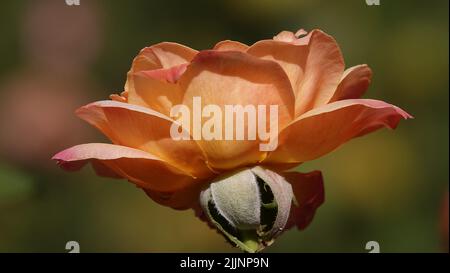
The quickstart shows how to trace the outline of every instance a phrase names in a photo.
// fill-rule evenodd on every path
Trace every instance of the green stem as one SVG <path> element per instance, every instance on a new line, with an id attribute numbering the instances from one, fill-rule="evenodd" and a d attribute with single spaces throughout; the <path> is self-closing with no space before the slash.
<path id="1" fill-rule="evenodd" d="M 259 247 L 258 238 L 257 234 L 255 230 L 241 230 L 240 233 L 241 238 L 241 242 L 246 246 L 248 250 L 252 250 L 251 251 L 247 251 L 253 253 L 258 251 Z"/>

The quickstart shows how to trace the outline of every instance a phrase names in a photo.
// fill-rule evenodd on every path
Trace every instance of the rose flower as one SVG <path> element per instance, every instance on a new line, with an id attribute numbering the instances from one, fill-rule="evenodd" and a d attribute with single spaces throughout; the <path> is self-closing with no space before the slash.
<path id="1" fill-rule="evenodd" d="M 395 106 L 378 100 L 360 99 L 370 84 L 372 72 L 366 64 L 345 69 L 344 61 L 338 45 L 332 37 L 319 30 L 308 33 L 300 29 L 297 33 L 283 31 L 272 39 L 259 41 L 250 46 L 234 41 L 221 41 L 211 50 L 198 51 L 176 43 L 163 42 L 143 49 L 134 60 L 128 73 L 124 93 L 111 95 L 111 100 L 98 101 L 82 107 L 76 111 L 78 116 L 97 128 L 111 140 L 113 144 L 92 143 L 75 146 L 56 154 L 53 158 L 65 170 L 77 170 L 90 161 L 98 175 L 125 178 L 146 192 L 149 197 L 158 203 L 176 209 L 194 209 L 199 217 L 221 233 L 231 243 L 248 252 L 260 251 L 285 230 L 294 226 L 303 229 L 311 222 L 317 208 L 324 202 L 324 192 L 321 172 L 301 173 L 288 170 L 304 162 L 316 159 L 332 151 L 347 141 L 384 127 L 395 128 L 401 119 L 412 118 L 409 114 Z M 221 110 L 227 105 L 277 106 L 277 129 L 274 138 L 277 146 L 272 150 L 260 150 L 261 139 L 191 138 L 205 127 L 194 126 L 196 122 L 204 126 L 207 120 L 190 116 L 182 128 L 189 132 L 188 138 L 174 139 L 170 133 L 174 124 L 179 125 L 182 118 L 173 115 L 173 107 L 183 105 L 192 110 L 194 98 L 201 98 L 204 105 L 215 105 Z M 239 120 L 250 135 L 254 129 L 248 118 Z M 227 124 L 225 117 L 219 116 L 218 125 Z M 270 118 L 262 120 L 259 124 L 270 126 Z"/>

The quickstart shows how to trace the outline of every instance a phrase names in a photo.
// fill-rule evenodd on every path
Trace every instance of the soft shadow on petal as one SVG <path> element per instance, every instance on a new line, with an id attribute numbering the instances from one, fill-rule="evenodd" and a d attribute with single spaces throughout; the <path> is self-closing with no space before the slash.
<path id="1" fill-rule="evenodd" d="M 271 40 L 264 40 L 258 42 L 251 46 L 247 52 L 252 55 L 263 59 L 272 60 L 280 64 L 288 77 L 292 86 L 295 95 L 297 96 L 299 83 L 303 78 L 305 71 L 306 60 L 308 56 L 308 50 L 307 46 L 299 46 L 284 42 Z"/>
<path id="2" fill-rule="evenodd" d="M 142 150 L 150 153 L 196 177 L 209 177 L 212 173 L 206 164 L 205 157 L 202 151 L 195 141 L 191 140 L 182 140 L 178 141 L 173 139 L 170 134 L 170 130 L 174 121 L 162 114 L 148 108 L 130 104 L 113 101 L 100 101 L 83 106 L 77 110 L 77 115 L 101 131 L 116 144 L 130 147 Z"/>
<path id="3" fill-rule="evenodd" d="M 169 117 L 171 107 L 181 103 L 182 97 L 182 93 L 179 87 L 176 83 L 181 75 L 183 74 L 186 69 L 187 64 L 183 64 L 166 69 L 158 69 L 145 71 L 141 71 L 129 76 L 129 79 L 132 83 L 133 88 L 129 89 L 128 101 L 129 103 L 150 108 L 159 112 Z"/>
<path id="4" fill-rule="evenodd" d="M 199 198 L 201 190 L 208 184 L 204 181 L 194 181 L 196 182 L 184 188 L 172 193 L 168 193 L 156 191 L 149 189 L 144 189 L 144 191 L 150 198 L 156 202 L 161 205 L 166 206 L 179 210 L 183 210 L 192 208 L 194 209 L 199 207 Z"/>
<path id="5" fill-rule="evenodd" d="M 332 102 L 340 100 L 351 99 L 357 99 L 361 97 L 365 92 L 368 88 L 371 82 L 372 76 L 372 71 L 368 65 L 362 64 L 349 68 L 345 71 L 341 80 L 333 96 L 329 101 Z"/>
<path id="6" fill-rule="evenodd" d="M 287 230 L 288 229 L 296 225 L 299 229 L 304 229 L 309 225 L 313 218 L 318 207 L 324 203 L 324 188 L 322 175 L 320 171 L 314 171 L 309 173 L 289 172 L 282 173 L 283 176 L 292 186 L 296 204 L 291 207 L 290 216 L 286 225 Z"/>
<path id="7" fill-rule="evenodd" d="M 292 32 L 283 32 L 278 35 L 276 40 L 264 40 L 256 43 L 249 48 L 247 52 L 252 55 L 262 58 L 276 61 L 282 66 L 289 78 L 295 94 L 296 102 L 295 111 L 296 117 L 309 110 L 327 103 L 333 95 L 335 90 L 338 85 L 345 67 L 344 60 L 338 45 L 334 38 L 319 30 L 314 30 L 306 36 L 296 40 L 292 40 L 297 37 Z"/>
<path id="8" fill-rule="evenodd" d="M 264 162 L 279 162 L 283 163 L 294 162 L 303 162 L 315 159 L 330 152 L 352 138 L 366 134 L 383 127 L 395 129 L 401 119 L 413 118 L 408 113 L 393 105 L 381 101 L 365 99 L 354 99 L 334 102 L 312 110 L 297 118 L 286 128 L 279 134 L 279 145 L 277 150 L 270 154 Z"/>
<path id="9" fill-rule="evenodd" d="M 143 188 L 160 191 L 170 192 L 185 188 L 195 182 L 189 175 L 155 156 L 149 153 L 139 150 L 127 147 L 117 145 L 101 143 L 90 143 L 75 146 L 67 149 L 55 155 L 52 159 L 57 161 L 59 166 L 68 171 L 77 171 L 89 162 L 96 164 L 96 172 L 100 174 L 111 176 L 111 172 L 115 173 L 117 177 L 126 178 L 138 186 Z"/>
<path id="10" fill-rule="evenodd" d="M 257 163 L 265 157 L 265 152 L 259 151 L 259 140 L 251 140 L 247 137 L 243 140 L 224 140 L 225 132 L 227 128 L 235 132 L 237 126 L 225 121 L 226 112 L 225 105 L 236 106 L 245 106 L 250 105 L 255 107 L 266 106 L 266 112 L 269 113 L 270 105 L 278 105 L 278 129 L 284 128 L 293 118 L 294 112 L 294 96 L 288 78 L 279 65 L 274 62 L 260 59 L 241 52 L 233 51 L 202 51 L 196 57 L 178 81 L 184 93 L 183 103 L 193 111 L 193 98 L 201 98 L 202 107 L 210 104 L 219 106 L 222 113 L 222 140 L 199 140 L 198 142 L 207 155 L 209 165 L 217 169 L 230 169 L 245 165 Z M 244 125 L 244 131 L 247 135 L 249 123 L 247 119 L 238 119 Z M 191 135 L 200 135 L 201 126 L 195 130 L 191 130 Z M 266 128 L 269 128 L 269 118 L 266 118 Z M 203 118 L 202 125 L 206 122 Z M 192 120 L 191 125 L 196 123 Z"/>

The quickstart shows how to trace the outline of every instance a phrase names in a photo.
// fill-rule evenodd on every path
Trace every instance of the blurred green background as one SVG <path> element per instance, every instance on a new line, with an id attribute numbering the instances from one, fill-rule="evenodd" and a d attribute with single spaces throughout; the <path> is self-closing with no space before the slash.
<path id="1" fill-rule="evenodd" d="M 333 1 L 322 0 L 172 1 L 130 0 L 126 1 L 82 0 L 80 6 L 66 6 L 63 0 L 2 1 L 0 12 L 0 49 L 1 54 L 0 87 L 0 252 L 65 252 L 66 241 L 79 241 L 82 252 L 229 252 L 238 251 L 225 244 L 224 239 L 195 218 L 192 211 L 176 211 L 153 203 L 144 193 L 125 181 L 96 177 L 90 167 L 73 174 L 65 173 L 49 160 L 53 154 L 74 144 L 104 140 L 97 131 L 75 117 L 73 110 L 90 101 L 105 99 L 109 94 L 121 91 L 132 59 L 142 47 L 163 41 L 174 41 L 199 49 L 209 49 L 219 40 L 232 39 L 250 44 L 261 39 L 270 38 L 282 30 L 290 30 L 319 28 L 334 36 L 340 45 L 348 67 L 367 62 L 374 70 L 374 79 L 366 97 L 381 99 L 399 106 L 411 113 L 416 119 L 404 122 L 394 131 L 384 130 L 354 140 L 319 160 L 302 165 L 299 171 L 322 170 L 325 179 L 326 201 L 306 231 L 289 230 L 267 252 L 365 252 L 366 241 L 379 241 L 382 252 L 445 252 L 445 241 L 442 229 L 442 211 L 449 180 L 449 84 L 448 1 L 381 1 L 381 6 L 367 6 L 364 0 Z"/>

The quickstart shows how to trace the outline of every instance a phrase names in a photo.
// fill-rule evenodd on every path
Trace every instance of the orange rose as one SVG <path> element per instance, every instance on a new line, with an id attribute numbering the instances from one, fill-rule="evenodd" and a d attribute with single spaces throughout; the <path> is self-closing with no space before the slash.
<path id="1" fill-rule="evenodd" d="M 301 30 L 296 33 L 283 31 L 271 40 L 262 40 L 250 46 L 234 41 L 220 41 L 212 50 L 198 51 L 179 44 L 166 42 L 144 48 L 134 60 L 125 85 L 125 91 L 120 95 L 111 95 L 112 100 L 95 102 L 78 109 L 77 115 L 103 132 L 114 144 L 82 144 L 63 151 L 53 157 L 65 170 L 77 170 L 90 161 L 99 175 L 125 178 L 144 190 L 155 202 L 177 209 L 193 208 L 235 243 L 247 251 L 259 251 L 283 230 L 294 225 L 302 229 L 308 225 L 324 198 L 322 178 L 320 171 L 305 174 L 285 171 L 301 163 L 323 156 L 349 140 L 384 127 L 395 128 L 401 119 L 412 118 L 409 114 L 397 107 L 379 100 L 360 99 L 370 84 L 372 72 L 368 65 L 359 65 L 346 70 L 341 52 L 335 40 L 320 30 L 314 30 L 309 33 Z M 278 105 L 278 145 L 275 151 L 259 151 L 260 140 L 173 140 L 169 130 L 177 121 L 170 116 L 172 107 L 181 104 L 192 108 L 193 97 L 201 97 L 203 103 L 217 105 Z M 258 211 L 259 215 L 249 215 L 248 209 Z M 270 203 L 278 209 L 270 212 Z M 253 243 L 239 244 L 249 240 Z"/>

